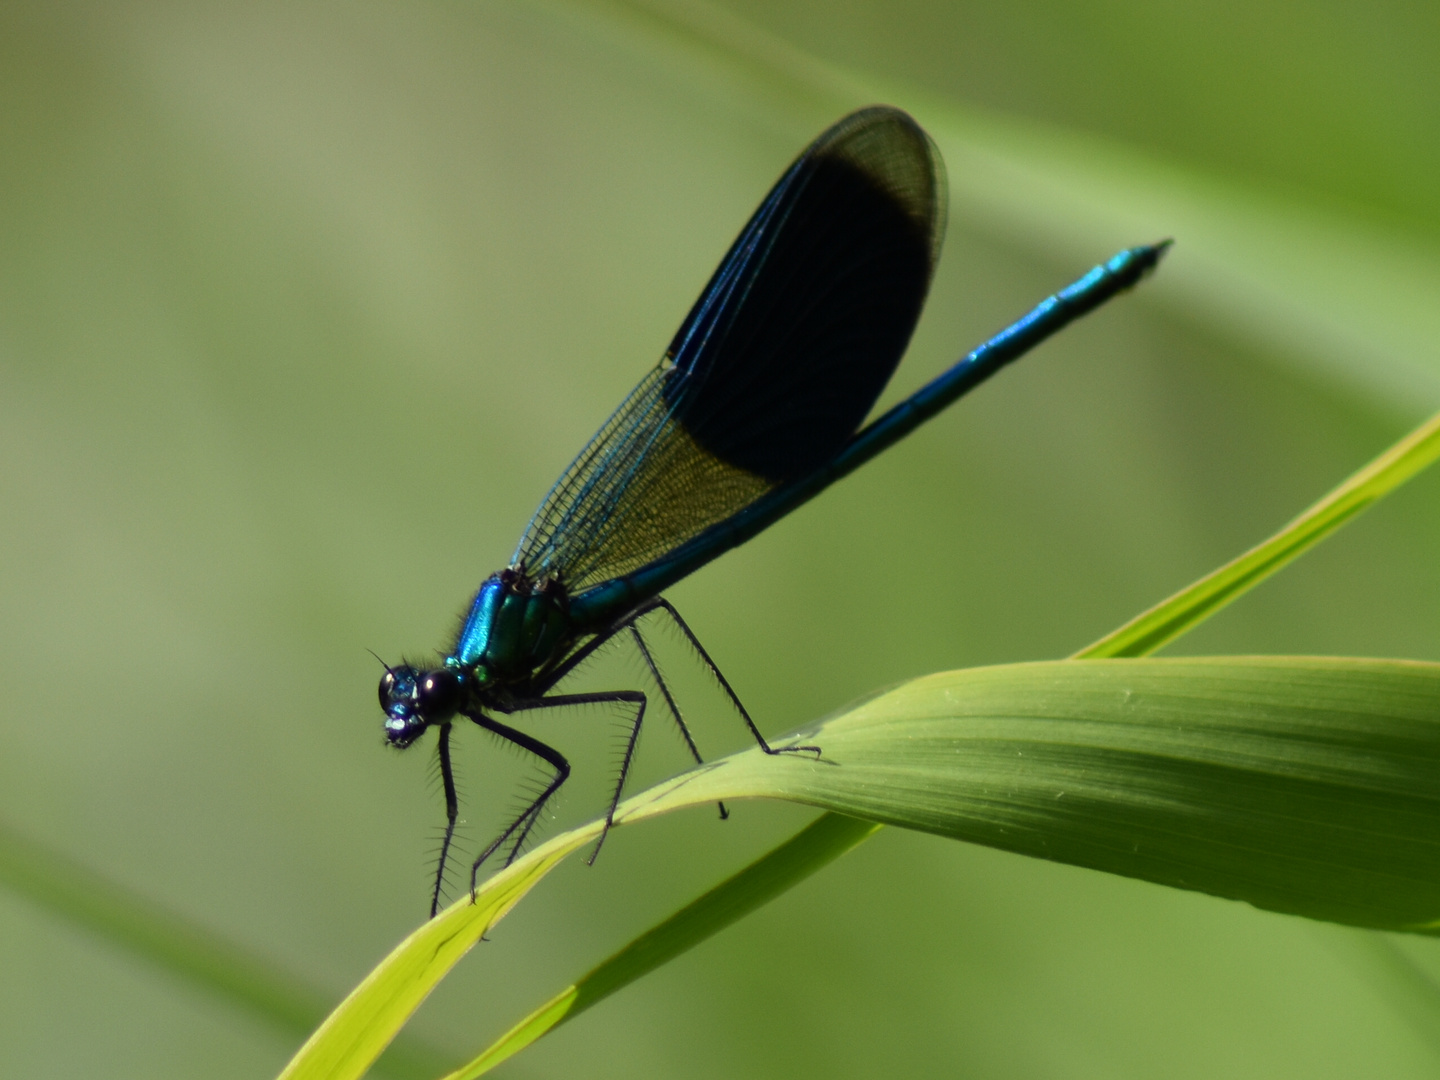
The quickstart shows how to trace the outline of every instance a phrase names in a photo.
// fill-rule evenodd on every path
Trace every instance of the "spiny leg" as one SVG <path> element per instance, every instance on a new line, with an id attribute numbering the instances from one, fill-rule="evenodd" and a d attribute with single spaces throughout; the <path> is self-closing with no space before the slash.
<path id="1" fill-rule="evenodd" d="M 771 747 L 757 727 L 732 687 L 691 630 L 672 605 L 663 597 L 656 597 L 633 616 L 632 621 L 654 610 L 662 610 L 667 613 L 686 638 L 691 646 L 728 696 L 736 710 L 742 718 L 762 751 L 767 754 L 794 752 L 812 753 L 818 758 L 821 754 L 820 747 L 811 745 Z"/>
<path id="2" fill-rule="evenodd" d="M 610 691 L 550 696 L 517 703 L 511 706 L 511 711 L 529 710 L 587 704 L 604 704 L 621 703 L 635 706 L 636 710 L 602 832 L 587 861 L 592 866 L 614 821 L 614 813 L 618 805 L 633 759 L 647 703 L 646 695 L 639 691 Z M 531 816 L 512 851 L 511 860 L 536 818 Z"/>
<path id="3" fill-rule="evenodd" d="M 662 596 L 649 600 L 609 627 L 597 633 L 593 638 L 567 657 L 545 676 L 544 687 L 554 686 L 572 672 L 600 647 L 624 629 L 633 627 L 638 620 L 657 610 L 663 610 L 681 631 L 690 645 L 727 695 L 762 751 L 767 754 L 799 752 L 812 753 L 818 758 L 821 754 L 821 747 L 811 745 L 771 747 L 758 728 L 736 693 L 696 636 L 673 606 Z"/>
<path id="4" fill-rule="evenodd" d="M 614 821 L 614 815 L 619 803 L 638 742 L 647 702 L 645 694 L 638 691 L 618 691 L 611 694 L 608 700 L 634 704 L 636 709 L 621 765 L 601 834 L 587 860 L 587 865 L 593 865 Z"/>
<path id="5" fill-rule="evenodd" d="M 658 668 L 635 624 L 653 611 L 664 610 L 679 628 L 692 648 L 722 688 L 763 752 L 770 755 L 803 751 L 820 757 L 822 748 L 811 745 L 771 747 L 718 667 L 674 607 L 662 597 L 656 597 L 640 606 L 620 620 L 599 632 L 543 675 L 540 684 L 541 692 L 556 685 L 618 633 L 629 628 L 697 763 L 704 763 Z M 509 712 L 574 704 L 631 701 L 639 705 L 623 763 L 602 833 L 588 861 L 592 864 L 611 827 L 632 759 L 646 700 L 642 692 L 618 692 L 548 696 L 513 703 L 504 711 Z M 547 790 L 477 861 L 475 868 L 497 849 L 516 828 L 523 826 L 519 842 L 523 842 L 545 801 L 554 790 Z M 723 802 L 720 807 L 722 817 L 729 817 Z M 518 849 L 518 845 L 512 848 L 511 860 Z M 475 876 L 472 871 L 472 889 Z"/>
<path id="6" fill-rule="evenodd" d="M 455 831 L 458 815 L 458 802 L 450 754 L 449 742 L 451 733 L 451 722 L 446 722 L 440 726 L 438 744 L 438 757 L 446 805 L 447 823 L 443 837 L 432 895 L 430 917 L 434 918 L 438 911 L 448 855 Z"/>
<path id="7" fill-rule="evenodd" d="M 472 865 L 471 882 L 472 898 L 475 892 L 480 866 L 520 828 L 520 833 L 507 859 L 506 866 L 514 859 L 521 844 L 546 804 L 569 776 L 571 770 L 568 761 L 555 749 L 526 734 L 476 711 L 464 714 L 478 725 L 546 761 L 555 771 L 555 775 L 543 791 L 481 854 Z"/>
<path id="8" fill-rule="evenodd" d="M 704 764 L 703 759 L 673 696 L 637 626 L 632 623 L 629 628 L 637 647 L 662 695 L 666 705 L 697 765 Z M 717 803 L 721 819 L 728 819 L 728 811 L 722 801 Z"/>

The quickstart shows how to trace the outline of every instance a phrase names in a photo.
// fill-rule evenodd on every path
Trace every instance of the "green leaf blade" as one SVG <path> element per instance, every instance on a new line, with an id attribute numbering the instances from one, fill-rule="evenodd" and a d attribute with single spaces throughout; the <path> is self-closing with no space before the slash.
<path id="1" fill-rule="evenodd" d="M 882 826 L 837 814 L 825 814 L 795 836 L 637 938 L 521 1020 L 470 1063 L 447 1075 L 443 1080 L 474 1080 L 566 1021 L 754 911 L 874 834 Z"/>
<path id="2" fill-rule="evenodd" d="M 1301 658 L 1208 658 L 1180 660 L 1062 661 L 944 673 L 908 684 L 801 734 L 825 747 L 826 762 L 809 766 L 805 778 L 779 775 L 763 794 L 807 802 L 825 809 L 1013 851 L 1249 902 L 1258 907 L 1354 925 L 1393 930 L 1423 930 L 1440 915 L 1440 692 L 1440 666 L 1422 663 Z"/>
<path id="3" fill-rule="evenodd" d="M 1436 415 L 1367 464 L 1265 541 L 1148 610 L 1076 654 L 1076 658 L 1133 657 L 1149 655 L 1185 633 L 1259 584 L 1434 462 L 1440 454 L 1440 415 Z"/>
<path id="4" fill-rule="evenodd" d="M 1239 658 L 1066 660 L 955 671 L 915 680 L 790 736 L 823 747 L 822 759 L 748 751 L 702 766 L 627 800 L 616 813 L 617 826 L 719 799 L 780 798 L 832 811 L 810 829 L 836 829 L 834 814 L 860 819 L 841 842 L 807 852 L 793 840 L 635 942 L 594 972 L 582 1002 L 579 983 L 554 996 L 454 1078 L 477 1076 L 564 1020 L 769 899 L 869 834 L 875 821 L 1247 902 L 1256 907 L 1370 928 L 1435 933 L 1440 920 L 1440 664 L 1386 660 L 1245 657 Z M 558 861 L 599 834 L 599 821 L 554 838 L 482 885 L 475 903 L 461 901 L 404 941 L 336 1011 L 282 1076 L 287 1080 L 349 1080 L 358 1076 L 454 963 Z"/>
<path id="5" fill-rule="evenodd" d="M 426 997 L 464 955 L 554 866 L 599 832 L 594 824 L 559 836 L 485 882 L 474 897 L 461 900 L 410 934 L 349 994 L 299 1050 L 280 1075 L 280 1080 L 357 1080 L 362 1077 Z"/>

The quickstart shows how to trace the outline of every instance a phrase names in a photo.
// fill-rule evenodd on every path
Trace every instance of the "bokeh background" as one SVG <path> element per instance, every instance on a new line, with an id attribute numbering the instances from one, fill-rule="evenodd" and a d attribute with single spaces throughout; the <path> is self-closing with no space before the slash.
<path id="1" fill-rule="evenodd" d="M 778 733 L 882 686 L 944 668 L 1066 655 L 1265 535 L 1440 404 L 1440 7 L 1392 0 L 1096 0 L 672 3 L 126 3 L 5 3 L 0 25 L 0 821 L 338 997 L 424 915 L 429 853 L 441 812 L 427 745 L 400 756 L 381 746 L 374 661 L 439 647 L 474 585 L 503 562 L 546 487 L 660 352 L 732 237 L 791 156 L 845 110 L 880 99 L 912 109 L 945 149 L 953 186 L 950 238 L 925 319 L 891 394 L 906 391 L 1114 249 L 1171 234 L 1178 244 L 1158 278 L 1065 334 L 835 489 L 670 593 L 766 729 Z M 508 1077 L 1424 1077 L 1440 1069 L 1440 948 L 1258 912 L 1227 902 L 891 829 L 768 908 L 586 1015 L 502 1069 Z M 0 892 L 0 1074 L 30 1077 L 266 1077 L 281 1068 L 297 1039 L 12 892 Z M 615 834 L 595 867 L 562 867 L 467 960 L 411 1025 L 441 1059 L 457 1061 L 623 942 L 804 822 L 805 810 L 751 804 L 723 825 L 702 811 Z M 1423 477 L 1171 651 L 1440 656 L 1440 476 Z M 536 722 L 578 765 L 561 819 L 588 817 L 602 803 L 615 726 L 604 711 Z M 526 770 L 472 732 L 461 752 L 469 840 L 482 841 Z M 744 744 L 671 641 L 667 656 L 712 753 Z M 683 763 L 672 737 L 653 731 L 644 748 L 648 778 Z M 595 669 L 596 684 L 634 680 L 634 661 L 617 654 Z"/>

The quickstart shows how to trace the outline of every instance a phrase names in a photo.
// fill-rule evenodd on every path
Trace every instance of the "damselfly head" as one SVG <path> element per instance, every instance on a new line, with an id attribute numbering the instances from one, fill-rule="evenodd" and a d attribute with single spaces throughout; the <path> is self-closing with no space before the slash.
<path id="1" fill-rule="evenodd" d="M 446 668 L 421 671 L 403 664 L 386 670 L 380 681 L 379 699 L 386 716 L 384 727 L 387 740 L 395 748 L 405 748 L 417 739 L 429 725 L 447 721 L 455 715 L 463 701 L 463 676 L 461 672 Z"/>

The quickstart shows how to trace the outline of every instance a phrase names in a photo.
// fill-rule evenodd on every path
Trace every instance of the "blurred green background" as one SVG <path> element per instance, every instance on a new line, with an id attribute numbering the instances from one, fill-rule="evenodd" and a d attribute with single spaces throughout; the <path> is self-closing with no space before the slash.
<path id="1" fill-rule="evenodd" d="M 722 5 L 11 3 L 0 8 L 0 718 L 0 821 L 229 937 L 337 998 L 425 914 L 427 853 L 442 815 L 427 744 L 402 757 L 381 746 L 374 659 L 439 647 L 474 585 L 502 563 L 551 480 L 658 355 L 742 222 L 793 154 L 844 110 L 879 99 L 912 109 L 945 149 L 954 188 L 950 237 L 927 314 L 892 394 L 907 390 L 1114 249 L 1173 233 L 1178 245 L 1156 280 L 1075 327 L 848 481 L 670 593 L 767 731 L 783 731 L 876 688 L 936 669 L 1065 655 L 1267 534 L 1440 403 L 1440 84 L 1440 6 L 1392 2 L 802 2 Z M 501 1070 L 511 1077 L 1422 1077 L 1440 1069 L 1440 947 L 1255 912 L 1240 905 L 890 829 L 779 902 L 588 1014 Z M 0 1073 L 13 1077 L 263 1077 L 279 1070 L 295 1039 L 10 893 L 0 893 Z M 724 826 L 703 812 L 615 834 L 595 868 L 567 864 L 468 958 L 411 1027 L 457 1061 L 615 947 L 808 819 L 797 807 L 746 805 Z M 1422 478 L 1171 651 L 1440 656 L 1440 475 Z M 578 765 L 562 819 L 599 810 L 615 732 L 603 713 L 536 722 Z M 461 740 L 469 841 L 483 841 L 525 773 L 473 732 Z M 744 744 L 733 722 L 700 708 L 710 752 Z M 672 737 L 651 733 L 645 777 L 682 763 Z M 590 677 L 615 686 L 635 669 L 617 654 Z M 671 643 L 680 685 L 702 692 Z"/>

